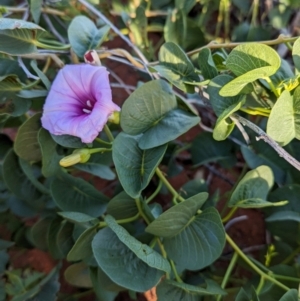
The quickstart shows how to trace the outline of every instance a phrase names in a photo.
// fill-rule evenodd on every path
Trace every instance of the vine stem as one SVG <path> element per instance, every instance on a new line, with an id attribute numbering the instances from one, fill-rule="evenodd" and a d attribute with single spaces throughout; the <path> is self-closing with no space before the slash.
<path id="1" fill-rule="evenodd" d="M 159 181 L 158 185 L 156 189 L 150 197 L 146 199 L 146 203 L 148 204 L 149 203 L 154 199 L 161 189 L 162 187 L 163 182 L 160 180 Z"/>
<path id="2" fill-rule="evenodd" d="M 259 127 L 250 121 L 242 117 L 237 114 L 233 114 L 229 117 L 234 121 L 238 121 L 243 125 L 248 127 L 259 135 L 256 139 L 258 140 L 262 140 L 271 146 L 279 155 L 281 157 L 291 164 L 293 167 L 300 171 L 300 162 L 298 161 L 293 157 L 284 149 L 268 135 Z"/>
<path id="3" fill-rule="evenodd" d="M 112 30 L 131 47 L 140 58 L 146 66 L 148 63 L 148 61 L 142 52 L 125 36 L 124 36 L 118 28 L 104 15 L 92 5 L 85 0 L 78 0 L 78 1 L 94 14 L 101 19 L 108 25 L 109 25 Z"/>
<path id="4" fill-rule="evenodd" d="M 186 200 L 179 194 L 178 193 L 169 182 L 166 178 L 162 172 L 159 168 L 156 168 L 156 173 L 157 175 L 163 183 L 171 193 L 174 197 L 175 198 L 182 202 Z"/>
<path id="5" fill-rule="evenodd" d="M 129 223 L 136 220 L 140 217 L 140 213 L 139 212 L 134 216 L 129 218 L 117 220 L 115 221 L 119 224 L 122 224 Z M 99 222 L 99 227 L 102 228 L 108 225 L 107 224 L 105 221 L 101 221 L 103 222 Z"/>
<path id="6" fill-rule="evenodd" d="M 269 275 L 265 273 L 252 262 L 243 252 L 235 243 L 227 233 L 226 234 L 226 239 L 227 241 L 237 254 L 259 275 L 265 280 L 272 282 L 279 287 L 287 291 L 289 290 L 289 288 Z"/>
<path id="7" fill-rule="evenodd" d="M 234 254 L 227 269 L 221 284 L 221 286 L 224 290 L 234 267 L 237 261 L 238 257 L 238 253 L 236 252 L 234 252 Z M 220 301 L 222 299 L 222 295 L 218 295 L 217 300 L 218 301 Z"/>
<path id="8" fill-rule="evenodd" d="M 233 48 L 240 45 L 241 44 L 245 44 L 252 43 L 254 42 L 236 42 L 232 43 L 219 43 L 221 44 L 214 43 L 210 43 L 206 45 L 188 52 L 187 53 L 188 56 L 191 56 L 198 53 L 199 52 L 203 49 L 206 48 L 212 49 L 227 48 Z M 287 37 L 283 35 L 279 35 L 277 39 L 272 40 L 258 41 L 258 43 L 268 45 L 276 45 L 282 43 L 292 42 L 296 41 L 299 36 L 295 37 Z"/>
<path id="9" fill-rule="evenodd" d="M 114 140 L 114 138 L 108 126 L 106 124 L 104 127 L 104 130 L 110 142 L 113 142 Z"/>

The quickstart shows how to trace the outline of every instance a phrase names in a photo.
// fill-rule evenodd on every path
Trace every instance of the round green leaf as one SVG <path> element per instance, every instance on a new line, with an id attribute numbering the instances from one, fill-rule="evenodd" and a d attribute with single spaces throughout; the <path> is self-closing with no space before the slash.
<path id="1" fill-rule="evenodd" d="M 121 126 L 125 132 L 131 135 L 137 135 L 142 133 L 154 126 L 163 118 L 165 114 L 177 107 L 176 97 L 173 93 L 170 85 L 166 82 L 162 80 L 154 80 L 144 84 L 134 91 L 127 99 L 123 105 L 120 118 Z"/>
<path id="2" fill-rule="evenodd" d="M 252 170 L 247 173 L 239 183 L 232 194 L 229 202 L 229 206 L 232 206 L 244 208 L 258 208 L 270 206 L 279 206 L 284 205 L 288 202 L 284 201 L 275 203 L 266 201 L 267 195 L 269 191 L 272 187 L 274 183 L 274 178 L 273 173 L 270 167 L 262 165 L 257 168 Z"/>
<path id="3" fill-rule="evenodd" d="M 61 173 L 58 178 L 54 179 L 51 186 L 51 193 L 55 202 L 59 208 L 65 211 L 72 211 L 84 213 L 95 217 L 99 216 L 104 213 L 108 200 L 108 198 L 90 184 L 82 179 L 74 177 L 65 173 Z"/>
<path id="4" fill-rule="evenodd" d="M 141 136 L 131 136 L 121 132 L 116 138 L 113 144 L 113 160 L 121 183 L 127 194 L 134 198 L 139 197 L 141 192 L 149 183 L 166 150 L 166 145 L 161 146 L 147 150 L 141 150 L 138 145 Z"/>
<path id="5" fill-rule="evenodd" d="M 76 16 L 72 21 L 68 29 L 68 35 L 70 43 L 75 52 L 79 57 L 83 57 L 86 51 L 97 48 L 103 42 L 107 35 L 110 29 L 107 25 L 98 30 L 96 26 L 90 19 L 85 16 Z"/>
<path id="6" fill-rule="evenodd" d="M 170 220 L 170 214 L 166 211 L 166 222 L 163 217 L 160 224 L 168 228 L 167 234 L 171 237 L 164 237 L 163 244 L 168 255 L 176 264 L 185 269 L 194 270 L 201 269 L 209 265 L 221 255 L 225 242 L 225 232 L 219 214 L 215 208 L 207 208 L 200 214 L 194 215 L 197 207 L 194 200 L 187 205 L 182 205 L 188 201 L 175 206 L 175 208 L 181 205 L 177 210 L 173 209 L 176 214 L 176 219 Z M 160 227 L 155 227 L 153 225 L 151 233 L 160 236 L 164 236 L 165 231 Z M 146 228 L 148 233 L 149 231 L 151 224 Z M 169 220 L 168 227 L 167 224 L 167 220 Z M 152 223 L 155 225 L 156 220 Z M 189 209 L 184 207 L 184 206 L 189 207 Z M 202 197 L 205 195 L 201 193 Z"/>
<path id="7" fill-rule="evenodd" d="M 231 70 L 237 77 L 223 87 L 220 91 L 220 95 L 225 96 L 234 96 L 238 94 L 250 83 L 258 79 L 262 79 L 270 76 L 276 73 L 276 71 L 280 68 L 281 62 L 280 57 L 275 50 L 268 46 L 263 44 L 255 43 L 249 43 L 247 44 L 242 44 L 233 49 L 226 60 L 226 64 L 227 68 Z"/>

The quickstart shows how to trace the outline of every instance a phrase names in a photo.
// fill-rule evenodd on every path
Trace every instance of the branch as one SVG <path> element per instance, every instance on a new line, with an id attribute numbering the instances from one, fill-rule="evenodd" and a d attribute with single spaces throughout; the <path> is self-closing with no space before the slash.
<path id="1" fill-rule="evenodd" d="M 259 127 L 253 123 L 246 119 L 236 114 L 232 114 L 231 117 L 232 120 L 237 121 L 244 125 L 248 127 L 259 135 L 256 139 L 258 140 L 262 140 L 264 141 L 272 147 L 279 155 L 281 157 L 291 164 L 295 168 L 300 171 L 300 162 L 298 161 L 293 157 L 276 142 Z"/>

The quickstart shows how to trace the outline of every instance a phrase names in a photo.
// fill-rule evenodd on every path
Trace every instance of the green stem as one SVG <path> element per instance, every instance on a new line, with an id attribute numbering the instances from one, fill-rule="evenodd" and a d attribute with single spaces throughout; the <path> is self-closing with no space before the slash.
<path id="1" fill-rule="evenodd" d="M 256 292 L 258 296 L 261 291 L 265 283 L 265 278 L 264 277 L 260 277 L 260 281 L 257 287 Z"/>
<path id="2" fill-rule="evenodd" d="M 167 259 L 167 252 L 166 252 L 163 244 L 159 238 L 157 237 L 156 236 L 156 240 L 161 252 L 162 256 L 166 259 Z M 166 273 L 166 278 L 169 279 L 170 279 L 170 277 L 169 273 Z"/>
<path id="3" fill-rule="evenodd" d="M 37 41 L 34 42 L 35 46 L 45 49 L 54 50 L 66 50 L 70 48 L 70 45 L 69 44 L 60 46 L 57 46 L 45 44 L 41 42 Z"/>
<path id="4" fill-rule="evenodd" d="M 221 284 L 221 286 L 224 290 L 228 282 L 230 276 L 235 265 L 238 258 L 238 253 L 236 252 L 234 252 L 233 256 L 227 269 Z M 217 300 L 218 301 L 220 301 L 222 299 L 222 295 L 218 295 Z"/>
<path id="5" fill-rule="evenodd" d="M 282 275 L 272 274 L 273 278 L 278 279 L 289 281 L 293 282 L 300 283 L 300 279 L 298 278 L 286 276 Z"/>
<path id="6" fill-rule="evenodd" d="M 156 173 L 157 175 L 173 196 L 177 199 L 182 202 L 186 200 L 181 196 L 177 192 L 168 181 L 159 168 L 157 166 L 156 171 Z"/>
<path id="7" fill-rule="evenodd" d="M 281 264 L 287 264 L 292 260 L 296 257 L 295 256 L 299 254 L 300 250 L 300 246 L 294 250 L 290 255 L 281 262 Z"/>
<path id="8" fill-rule="evenodd" d="M 112 144 L 113 143 L 109 142 L 103 140 L 99 138 L 96 138 L 95 140 L 100 143 L 104 144 L 108 146 L 111 146 Z"/>
<path id="9" fill-rule="evenodd" d="M 90 149 L 89 152 L 91 154 L 97 153 L 102 152 L 100 153 L 105 152 L 110 152 L 113 150 L 110 148 L 92 148 L 94 149 Z"/>
<path id="10" fill-rule="evenodd" d="M 144 220 L 147 224 L 150 224 L 150 222 L 148 218 L 143 211 L 141 204 L 141 203 L 140 199 L 135 199 L 136 205 L 138 209 L 139 213 L 139 214 Z"/>
<path id="11" fill-rule="evenodd" d="M 233 207 L 226 216 L 222 219 L 222 223 L 225 223 L 230 220 L 233 215 L 234 215 L 238 208 L 239 207 Z"/>
<path id="12" fill-rule="evenodd" d="M 104 130 L 110 142 L 113 142 L 114 140 L 114 138 L 108 126 L 106 124 L 104 127 Z"/>
<path id="13" fill-rule="evenodd" d="M 280 96 L 278 92 L 277 92 L 275 87 L 271 79 L 269 78 L 271 77 L 265 77 L 264 79 L 266 80 L 270 87 L 272 91 L 278 99 L 279 95 Z"/>
<path id="14" fill-rule="evenodd" d="M 183 283 L 183 281 L 178 274 L 175 264 L 173 260 L 171 260 L 169 261 L 173 272 L 175 277 L 176 281 L 180 283 Z"/>
<path id="15" fill-rule="evenodd" d="M 227 233 L 226 235 L 226 239 L 227 241 L 234 250 L 255 272 L 266 280 L 268 280 L 276 285 L 281 288 L 287 291 L 289 290 L 289 288 L 269 275 L 265 273 L 254 264 L 243 252 L 235 243 Z"/>
<path id="16" fill-rule="evenodd" d="M 149 203 L 154 199 L 161 189 L 162 187 L 163 182 L 160 180 L 156 189 L 150 197 L 146 199 L 146 203 L 148 204 Z"/>
<path id="17" fill-rule="evenodd" d="M 138 213 L 134 216 L 129 218 L 117 220 L 115 221 L 119 224 L 124 224 L 129 223 L 136 220 L 140 217 L 140 213 Z M 104 221 L 100 222 L 98 223 L 100 224 L 98 224 L 100 228 L 106 227 L 107 225 L 108 224 Z"/>

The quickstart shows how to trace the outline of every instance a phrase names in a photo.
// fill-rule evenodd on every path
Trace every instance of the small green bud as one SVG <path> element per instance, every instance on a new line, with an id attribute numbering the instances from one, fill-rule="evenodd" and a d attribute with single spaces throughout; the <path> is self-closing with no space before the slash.
<path id="1" fill-rule="evenodd" d="M 120 113 L 119 111 L 115 111 L 109 116 L 108 121 L 115 124 L 119 124 L 120 122 Z"/>
<path id="2" fill-rule="evenodd" d="M 67 156 L 60 160 L 59 164 L 64 167 L 68 167 L 74 165 L 78 163 L 84 163 L 88 161 L 91 155 L 90 154 L 90 150 L 88 149 L 76 149 L 78 150 L 74 150 L 72 154 L 68 156 Z"/>

